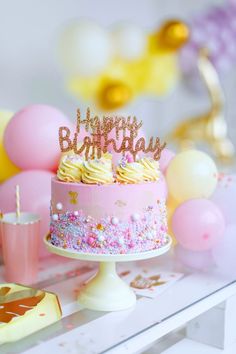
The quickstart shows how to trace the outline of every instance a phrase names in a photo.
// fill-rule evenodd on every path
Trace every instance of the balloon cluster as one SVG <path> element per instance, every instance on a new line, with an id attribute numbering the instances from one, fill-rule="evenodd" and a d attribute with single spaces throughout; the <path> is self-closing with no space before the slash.
<path id="1" fill-rule="evenodd" d="M 174 156 L 167 167 L 166 176 L 170 196 L 169 205 L 171 208 L 171 229 L 175 238 L 179 244 L 175 248 L 177 257 L 187 266 L 197 269 L 201 269 L 207 267 L 215 261 L 219 269 L 225 272 L 227 271 L 232 273 L 232 268 L 235 263 L 235 250 L 236 240 L 235 236 L 236 226 L 235 216 L 236 204 L 236 176 L 229 176 L 218 173 L 214 161 L 206 154 L 197 150 L 185 150 Z"/>
<path id="2" fill-rule="evenodd" d="M 235 148 L 229 134 L 229 129 L 225 112 L 225 101 L 223 89 L 217 71 L 211 61 L 209 60 L 208 55 L 204 49 L 199 52 L 198 65 L 199 72 L 204 82 L 209 96 L 210 106 L 206 112 L 181 121 L 168 136 L 168 140 L 172 140 L 180 146 L 187 143 L 193 145 L 191 146 L 201 143 L 207 144 L 214 154 L 217 159 L 226 164 L 233 164 L 235 157 Z"/>
<path id="3" fill-rule="evenodd" d="M 188 44 L 183 49 L 181 52 L 181 64 L 183 72 L 189 77 L 196 71 L 198 53 L 201 48 L 206 48 L 208 51 L 210 60 L 211 60 L 220 75 L 229 70 L 236 62 L 236 45 L 235 41 L 236 29 L 236 3 L 232 1 L 228 1 L 222 6 L 212 7 L 203 14 L 195 16 L 190 23 L 191 33 L 191 38 Z"/>
<path id="4" fill-rule="evenodd" d="M 182 49 L 179 56 L 181 69 L 188 84 L 196 90 L 202 87 L 201 83 L 205 85 L 208 93 L 210 108 L 205 112 L 185 119 L 180 122 L 169 136 L 169 139 L 173 140 L 179 145 L 187 141 L 192 144 L 202 143 L 207 144 L 217 159 L 221 162 L 228 164 L 234 163 L 235 157 L 235 148 L 233 142 L 230 138 L 228 123 L 226 117 L 226 105 L 224 92 L 220 78 L 236 64 L 236 43 L 234 39 L 236 34 L 236 0 L 226 1 L 222 6 L 211 6 L 208 10 L 196 15 L 190 20 L 189 24 L 191 31 L 191 36 L 188 42 Z"/>
<path id="5" fill-rule="evenodd" d="M 92 22 L 86 21 L 75 22 L 66 27 L 59 40 L 60 58 L 66 72 L 68 89 L 77 97 L 91 101 L 103 110 L 112 110 L 123 106 L 140 94 L 163 95 L 172 89 L 178 78 L 178 69 L 176 53 L 189 39 L 189 31 L 187 25 L 180 21 L 173 20 L 167 22 L 158 30 L 151 34 L 147 34 L 140 27 L 127 23 L 115 26 L 110 32 Z"/>
<path id="6" fill-rule="evenodd" d="M 45 236 L 48 231 L 49 223 L 50 188 L 51 178 L 54 174 L 60 157 L 60 151 L 57 140 L 57 136 L 59 127 L 65 125 L 71 127 L 71 123 L 60 111 L 53 107 L 44 105 L 31 105 L 14 114 L 10 112 L 0 111 L 0 183 L 0 211 L 3 213 L 15 211 L 15 201 L 14 192 L 16 184 L 20 186 L 21 194 L 21 203 L 23 211 L 38 213 L 41 217 L 41 237 Z M 47 254 L 41 241 L 40 256 L 42 257 Z"/>

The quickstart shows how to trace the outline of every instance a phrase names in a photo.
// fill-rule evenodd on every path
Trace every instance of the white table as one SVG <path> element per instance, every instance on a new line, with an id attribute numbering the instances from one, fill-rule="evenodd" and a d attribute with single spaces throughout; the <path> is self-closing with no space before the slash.
<path id="1" fill-rule="evenodd" d="M 235 307 L 236 280 L 219 276 L 214 268 L 205 272 L 195 272 L 185 269 L 175 261 L 173 255 L 169 253 L 155 259 L 136 262 L 141 267 L 171 271 L 184 272 L 185 276 L 155 299 L 139 298 L 136 307 L 129 310 L 109 313 L 92 311 L 83 309 L 76 301 L 76 288 L 95 272 L 93 263 L 65 259 L 61 257 L 53 256 L 41 262 L 41 267 L 37 287 L 52 291 L 58 294 L 62 306 L 63 316 L 62 320 L 18 342 L 6 344 L 0 347 L 0 353 L 21 353 L 34 354 L 49 353 L 60 354 L 107 353 L 111 354 L 120 353 L 134 353 L 142 351 L 157 340 L 188 323 L 188 336 L 195 340 L 222 347 L 235 339 L 233 332 L 228 339 L 223 336 L 225 326 L 231 322 L 236 323 L 236 314 L 231 310 Z M 208 335 L 203 337 L 201 330 L 205 333 L 204 325 L 208 328 L 214 320 L 218 343 Z M 1 274 L 4 269 L 0 268 L 0 281 L 4 281 Z M 130 261 L 125 268 L 132 266 Z"/>

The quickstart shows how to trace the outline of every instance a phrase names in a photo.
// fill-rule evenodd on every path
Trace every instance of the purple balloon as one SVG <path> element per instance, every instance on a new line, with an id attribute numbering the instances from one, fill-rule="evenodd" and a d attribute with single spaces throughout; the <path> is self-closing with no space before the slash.
<path id="1" fill-rule="evenodd" d="M 178 206 L 172 217 L 172 230 L 178 242 L 185 248 L 194 251 L 199 251 L 210 250 L 223 236 L 225 229 L 225 223 L 223 215 L 217 206 L 211 201 L 207 199 L 193 199 L 185 202 Z"/>
<path id="2" fill-rule="evenodd" d="M 184 265 L 193 269 L 199 270 L 206 269 L 211 265 L 213 264 L 213 260 L 212 258 L 211 251 L 200 251 L 202 252 L 188 250 L 184 248 L 180 245 L 176 245 L 174 249 L 175 255 L 178 260 Z"/>
<path id="3" fill-rule="evenodd" d="M 224 216 L 226 224 L 226 225 L 231 224 L 235 224 L 236 222 L 236 175 L 221 175 L 220 174 L 218 183 L 215 191 L 211 198 L 211 199 L 219 208 Z"/>
<path id="4" fill-rule="evenodd" d="M 220 273 L 223 274 L 227 275 L 236 276 L 236 224 L 234 225 L 229 225 L 226 229 L 224 237 L 213 249 L 212 251 L 212 255 L 215 262 Z"/>
<path id="5" fill-rule="evenodd" d="M 180 61 L 182 70 L 187 81 L 190 80 L 199 80 L 195 72 L 197 69 L 197 54 L 200 48 L 205 47 L 209 50 L 209 57 L 219 74 L 219 75 L 223 74 L 232 68 L 235 62 L 236 54 L 236 45 L 234 40 L 236 32 L 236 0 L 229 0 L 228 3 L 222 6 L 216 6 L 212 7 L 204 13 L 194 16 L 190 23 L 191 32 L 191 36 L 190 40 L 180 53 Z M 193 85 L 191 81 L 191 85 L 193 89 L 198 89 L 198 85 Z M 196 51 L 196 55 L 194 54 L 194 50 Z"/>
<path id="6" fill-rule="evenodd" d="M 216 70 L 220 72 L 221 73 L 229 71 L 231 67 L 232 63 L 232 61 L 229 55 L 228 56 L 226 52 L 226 55 L 224 56 L 222 55 L 218 57 L 213 57 L 212 60 L 215 66 Z"/>
<path id="7" fill-rule="evenodd" d="M 228 2 L 233 8 L 236 4 L 236 0 L 228 0 Z"/>

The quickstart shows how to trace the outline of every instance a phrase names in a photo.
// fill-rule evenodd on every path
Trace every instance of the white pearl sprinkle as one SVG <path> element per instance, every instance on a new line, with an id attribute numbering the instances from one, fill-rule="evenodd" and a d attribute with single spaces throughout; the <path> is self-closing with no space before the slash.
<path id="1" fill-rule="evenodd" d="M 137 213 L 135 213 L 131 215 L 131 219 L 134 221 L 136 221 L 140 219 L 140 215 Z"/>
<path id="2" fill-rule="evenodd" d="M 63 207 L 62 203 L 57 203 L 56 206 L 57 211 L 58 210 L 62 210 L 63 208 Z"/>
<path id="3" fill-rule="evenodd" d="M 119 219 L 116 217 L 112 217 L 111 222 L 113 225 L 117 225 L 119 223 Z"/>
<path id="4" fill-rule="evenodd" d="M 58 220 L 58 214 L 53 214 L 52 217 L 53 220 L 56 221 Z"/>
<path id="5" fill-rule="evenodd" d="M 77 216 L 79 215 L 79 212 L 78 211 L 74 211 L 74 215 Z"/>
<path id="6" fill-rule="evenodd" d="M 99 235 L 98 238 L 99 241 L 102 242 L 106 239 L 105 238 L 103 235 Z"/>

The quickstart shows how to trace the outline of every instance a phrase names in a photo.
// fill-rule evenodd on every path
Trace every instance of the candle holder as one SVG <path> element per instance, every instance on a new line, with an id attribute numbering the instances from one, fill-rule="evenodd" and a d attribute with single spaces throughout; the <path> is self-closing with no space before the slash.
<path id="1" fill-rule="evenodd" d="M 0 223 L 0 232 L 2 240 L 3 258 L 5 266 L 5 277 L 8 282 L 13 282 L 27 284 L 31 284 L 35 282 L 38 271 L 39 245 L 40 218 L 37 214 L 22 212 L 20 210 L 20 190 L 19 185 L 16 185 L 15 191 L 16 203 L 16 212 L 1 214 Z"/>

